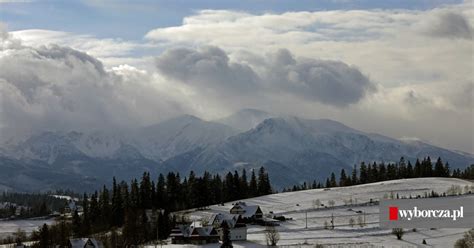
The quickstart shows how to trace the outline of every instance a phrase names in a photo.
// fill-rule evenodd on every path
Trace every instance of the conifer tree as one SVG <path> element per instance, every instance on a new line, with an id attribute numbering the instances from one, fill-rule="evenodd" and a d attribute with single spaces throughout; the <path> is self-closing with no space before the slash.
<path id="1" fill-rule="evenodd" d="M 83 203 L 82 201 L 83 209 L 83 219 L 81 227 L 81 234 L 84 236 L 88 235 L 90 233 L 91 229 L 90 215 L 89 202 L 88 197 L 86 193 L 84 193 L 83 198 Z"/>
<path id="2" fill-rule="evenodd" d="M 222 195 L 223 193 L 223 184 L 221 178 L 217 173 L 213 178 L 212 182 L 211 183 L 211 188 L 213 189 L 212 194 L 212 202 L 215 203 L 222 203 L 223 201 Z"/>
<path id="3" fill-rule="evenodd" d="M 396 178 L 407 178 L 406 167 L 406 163 L 404 157 L 401 157 L 398 165 L 398 172 Z"/>
<path id="4" fill-rule="evenodd" d="M 52 246 L 50 234 L 48 225 L 44 223 L 40 230 L 39 235 L 39 247 L 42 248 L 49 248 Z"/>
<path id="5" fill-rule="evenodd" d="M 259 171 L 258 180 L 258 195 L 262 195 L 271 194 L 272 191 L 268 175 L 265 171 L 264 167 L 260 167 Z"/>
<path id="6" fill-rule="evenodd" d="M 155 207 L 159 209 L 161 209 L 165 208 L 164 205 L 166 201 L 167 203 L 165 187 L 166 183 L 165 180 L 164 175 L 160 173 L 156 185 L 156 200 Z"/>
<path id="7" fill-rule="evenodd" d="M 360 166 L 360 171 L 359 182 L 360 184 L 364 184 L 368 182 L 367 166 L 366 166 L 365 162 L 362 162 Z"/>
<path id="8" fill-rule="evenodd" d="M 247 179 L 247 174 L 245 168 L 244 168 L 242 172 L 242 175 L 240 179 L 240 184 L 241 198 L 247 198 L 249 195 L 249 187 Z"/>
<path id="9" fill-rule="evenodd" d="M 249 184 L 250 196 L 253 197 L 254 197 L 258 195 L 258 189 L 256 175 L 255 176 L 255 172 L 252 168 L 251 179 Z"/>
<path id="10" fill-rule="evenodd" d="M 110 204 L 110 199 L 109 192 L 106 186 L 104 185 L 99 197 L 99 203 L 98 201 L 100 212 L 100 217 L 98 221 L 101 228 L 106 229 L 109 227 L 110 213 L 111 209 Z"/>
<path id="11" fill-rule="evenodd" d="M 81 231 L 82 223 L 79 215 L 77 209 L 76 209 L 73 214 L 72 219 L 72 226 L 73 236 L 76 238 L 81 237 Z"/>
<path id="12" fill-rule="evenodd" d="M 234 172 L 233 178 L 233 182 L 232 182 L 234 190 L 234 196 L 236 199 L 240 199 L 243 198 L 242 195 L 241 186 L 241 182 L 239 174 L 236 169 Z"/>
<path id="13" fill-rule="evenodd" d="M 123 201 L 121 191 L 121 189 L 119 185 L 117 185 L 115 177 L 113 179 L 112 197 L 111 216 L 111 222 L 112 226 L 120 227 L 123 223 Z"/>
<path id="14" fill-rule="evenodd" d="M 140 192 L 139 199 L 140 207 L 144 209 L 151 209 L 152 207 L 152 201 L 151 196 L 152 198 L 151 187 L 151 182 L 150 175 L 148 172 L 144 172 L 140 184 Z"/>
<path id="15" fill-rule="evenodd" d="M 416 178 L 424 176 L 423 174 L 423 170 L 420 162 L 418 158 L 415 163 L 414 172 L 414 177 Z"/>
<path id="16" fill-rule="evenodd" d="M 375 161 L 372 165 L 371 170 L 371 174 L 370 172 L 371 176 L 372 182 L 380 181 L 380 178 L 378 166 L 376 162 Z"/>
<path id="17" fill-rule="evenodd" d="M 337 187 L 337 183 L 336 178 L 334 172 L 332 172 L 330 178 L 330 187 Z"/>
<path id="18" fill-rule="evenodd" d="M 440 157 L 438 157 L 437 162 L 435 164 L 434 172 L 433 172 L 435 177 L 443 177 L 445 174 L 445 170 L 444 165 Z"/>
<path id="19" fill-rule="evenodd" d="M 380 163 L 378 167 L 379 181 L 383 181 L 387 180 L 387 172 L 386 167 L 384 162 L 383 162 L 381 163 Z"/>
<path id="20" fill-rule="evenodd" d="M 130 188 L 130 206 L 128 207 L 135 208 L 133 209 L 141 207 L 140 201 L 139 198 L 139 188 L 138 183 L 136 179 L 134 179 L 131 181 Z"/>
<path id="21" fill-rule="evenodd" d="M 368 164 L 367 169 L 367 178 L 366 182 L 369 183 L 374 182 L 375 180 L 372 175 L 372 166 L 369 162 Z"/>
<path id="22" fill-rule="evenodd" d="M 233 184 L 233 176 L 231 172 L 228 172 L 225 178 L 224 183 L 224 197 L 225 201 L 231 201 L 235 199 L 235 188 Z"/>
<path id="23" fill-rule="evenodd" d="M 339 180 L 339 186 L 346 186 L 347 177 L 344 169 L 341 169 Z"/>
<path id="24" fill-rule="evenodd" d="M 355 185 L 359 183 L 359 181 L 357 177 L 357 165 L 354 165 L 352 172 L 351 183 L 353 185 Z"/>
<path id="25" fill-rule="evenodd" d="M 89 207 L 89 216 L 88 214 L 89 221 L 87 222 L 92 223 L 96 222 L 99 218 L 100 216 L 100 211 L 97 198 L 98 198 L 98 193 L 96 190 L 95 192 L 91 197 Z M 91 225 L 91 231 L 95 231 L 100 227 L 96 225 Z"/>
<path id="26" fill-rule="evenodd" d="M 451 173 L 449 164 L 447 161 L 445 164 L 444 177 L 450 177 Z"/>
<path id="27" fill-rule="evenodd" d="M 222 243 L 220 247 L 223 248 L 231 248 L 233 247 L 232 242 L 230 238 L 230 234 L 229 225 L 228 227 L 227 221 L 223 221 L 221 226 L 223 234 L 222 239 Z"/>
<path id="28" fill-rule="evenodd" d="M 410 161 L 408 161 L 408 164 L 406 170 L 406 177 L 409 178 L 413 178 L 414 176 L 414 170 L 412 165 Z"/>

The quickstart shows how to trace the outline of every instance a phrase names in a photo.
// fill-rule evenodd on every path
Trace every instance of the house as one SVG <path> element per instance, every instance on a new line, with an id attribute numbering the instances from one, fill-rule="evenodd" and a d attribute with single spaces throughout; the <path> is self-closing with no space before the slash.
<path id="1" fill-rule="evenodd" d="M 73 199 L 69 199 L 64 208 L 64 212 L 65 216 L 70 217 L 72 217 L 75 211 L 77 211 L 79 215 L 82 215 L 83 211 L 83 210 L 82 206 L 76 204 L 76 203 Z"/>
<path id="2" fill-rule="evenodd" d="M 145 213 L 148 221 L 151 222 L 157 222 L 158 220 L 159 214 L 164 214 L 164 209 L 145 209 Z"/>
<path id="3" fill-rule="evenodd" d="M 101 242 L 95 239 L 91 238 L 80 238 L 78 239 L 71 239 L 70 238 L 68 247 L 71 248 L 100 248 L 104 247 Z"/>
<path id="4" fill-rule="evenodd" d="M 64 212 L 66 213 L 70 213 L 70 214 L 74 213 L 77 209 L 77 205 L 76 205 L 75 201 L 70 199 L 66 204 L 65 209 L 64 207 Z"/>
<path id="5" fill-rule="evenodd" d="M 236 241 L 247 240 L 247 226 L 240 215 L 236 214 L 230 215 L 219 213 L 211 216 L 209 223 L 214 226 L 218 230 L 219 236 L 222 241 L 223 235 L 222 225 L 225 221 L 229 228 L 230 234 L 230 241 Z"/>
<path id="6" fill-rule="evenodd" d="M 172 230 L 170 235 L 172 244 L 187 244 L 202 245 L 212 243 L 219 243 L 219 234 L 213 226 L 197 226 L 192 224 L 188 226 L 186 225 L 180 225 L 173 229 Z"/>
<path id="7" fill-rule="evenodd" d="M 15 208 L 17 205 L 15 203 L 5 202 L 0 202 L 0 209 L 4 209 Z"/>
<path id="8" fill-rule="evenodd" d="M 232 214 L 237 214 L 241 216 L 244 221 L 244 222 L 248 223 L 253 222 L 260 222 L 263 218 L 263 213 L 259 206 L 257 205 L 248 205 L 244 202 L 238 202 L 234 204 L 234 205 L 230 210 L 231 215 Z"/>

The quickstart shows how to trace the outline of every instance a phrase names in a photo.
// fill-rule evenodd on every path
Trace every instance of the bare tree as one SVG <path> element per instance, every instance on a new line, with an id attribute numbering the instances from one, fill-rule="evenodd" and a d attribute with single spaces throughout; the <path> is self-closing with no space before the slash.
<path id="1" fill-rule="evenodd" d="M 315 199 L 314 201 L 313 199 L 313 208 L 318 208 L 318 210 L 321 204 L 321 201 L 319 199 Z"/>
<path id="2" fill-rule="evenodd" d="M 267 226 L 265 230 L 265 234 L 268 247 L 269 246 L 276 246 L 280 238 L 280 236 L 278 230 L 273 226 Z"/>
<path id="3" fill-rule="evenodd" d="M 393 228 L 392 230 L 392 234 L 393 234 L 398 238 L 396 239 L 401 240 L 404 233 L 403 229 L 401 228 Z"/>
<path id="4" fill-rule="evenodd" d="M 14 234 L 13 234 L 15 238 L 15 241 L 17 245 L 22 245 L 22 242 L 25 241 L 26 241 L 27 236 L 25 232 L 22 229 L 18 228 Z"/>
<path id="5" fill-rule="evenodd" d="M 329 200 L 328 203 L 329 206 L 332 207 L 335 205 L 335 201 L 333 200 Z"/>
<path id="6" fill-rule="evenodd" d="M 325 221 L 324 224 L 324 229 L 329 229 L 329 225 L 327 221 Z"/>
<path id="7" fill-rule="evenodd" d="M 354 217 L 353 219 L 352 216 L 349 220 L 349 225 L 352 227 L 354 227 L 355 223 Z"/>
<path id="8" fill-rule="evenodd" d="M 464 234 L 463 238 L 457 240 L 454 246 L 456 248 L 463 248 L 474 247 L 474 229 L 472 229 L 470 230 Z"/>
<path id="9" fill-rule="evenodd" d="M 363 219 L 362 216 L 359 215 L 357 220 L 358 224 L 360 227 L 364 227 L 365 224 Z"/>

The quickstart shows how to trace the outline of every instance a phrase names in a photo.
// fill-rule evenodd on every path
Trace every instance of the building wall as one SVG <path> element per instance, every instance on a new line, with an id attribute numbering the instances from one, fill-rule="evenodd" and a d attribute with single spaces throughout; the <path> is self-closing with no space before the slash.
<path id="1" fill-rule="evenodd" d="M 236 241 L 247 240 L 247 228 L 245 227 L 240 227 L 242 228 L 238 228 L 230 229 L 230 237 L 231 241 Z"/>

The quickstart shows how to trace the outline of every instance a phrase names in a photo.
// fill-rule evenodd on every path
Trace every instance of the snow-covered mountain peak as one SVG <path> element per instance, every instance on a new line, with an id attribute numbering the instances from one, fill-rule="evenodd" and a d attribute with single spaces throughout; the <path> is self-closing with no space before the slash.
<path id="1" fill-rule="evenodd" d="M 13 156 L 17 158 L 24 159 L 37 159 L 41 160 L 46 161 L 50 164 L 54 163 L 58 156 L 77 156 L 83 153 L 73 145 L 71 138 L 64 134 L 60 132 L 52 132 L 48 131 L 32 136 L 23 142 L 22 142 L 16 146 L 13 152 Z"/>
<path id="2" fill-rule="evenodd" d="M 253 109 L 242 109 L 226 117 L 217 120 L 215 121 L 229 126 L 241 131 L 246 131 L 251 129 L 255 127 L 259 124 L 264 120 L 276 116 L 269 113 L 261 110 Z"/>
<path id="3" fill-rule="evenodd" d="M 184 115 L 164 121 L 160 123 L 137 130 L 135 137 L 134 143 L 146 157 L 156 160 L 166 159 L 181 153 L 189 151 L 198 147 L 206 147 L 209 145 L 218 143 L 235 134 L 239 131 L 220 123 L 206 121 L 191 115 Z"/>
<path id="4" fill-rule="evenodd" d="M 116 152 L 122 145 L 124 143 L 125 137 L 117 133 L 102 131 L 96 131 L 86 134 L 73 131 L 68 133 L 68 137 L 72 137 L 74 139 L 72 141 L 75 146 L 85 154 L 91 157 L 106 158 L 113 157 Z"/>
<path id="5" fill-rule="evenodd" d="M 293 130 L 293 132 L 301 132 L 310 133 L 314 135 L 322 134 L 343 133 L 354 133 L 358 134 L 362 133 L 362 132 L 349 127 L 339 122 L 327 119 L 305 119 L 293 116 L 289 116 L 285 117 L 281 117 L 273 118 L 266 119 L 254 129 L 261 130 L 267 128 L 279 128 L 283 131 L 284 130 Z"/>

